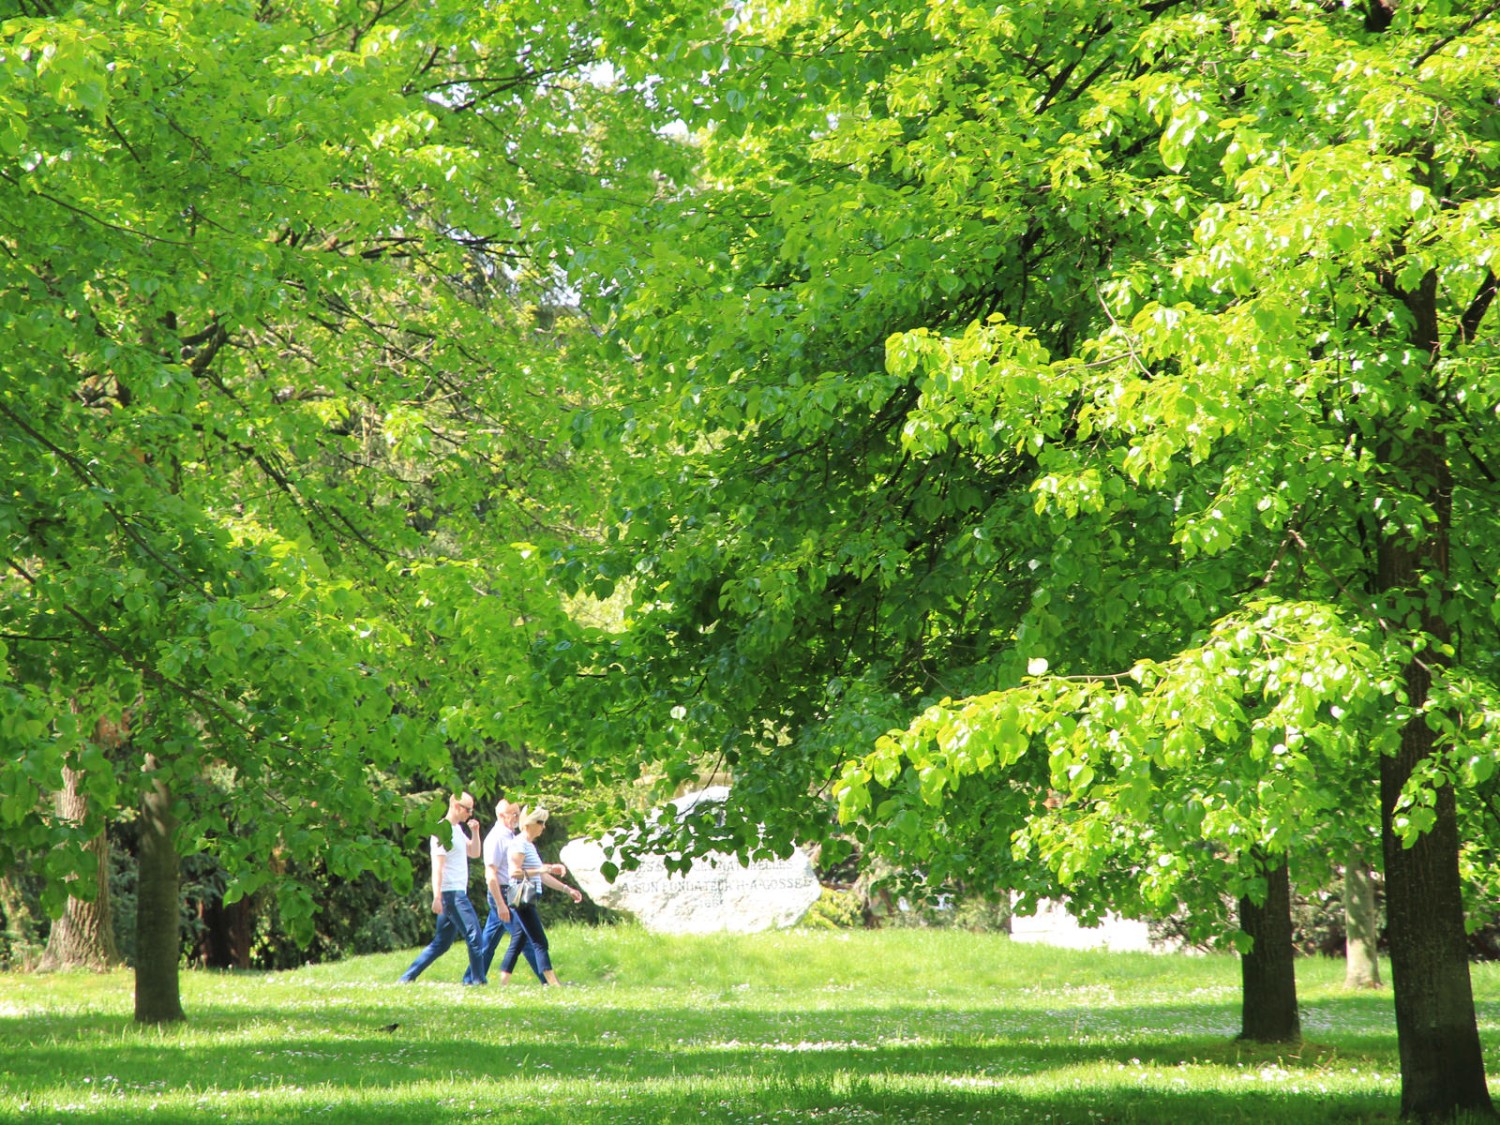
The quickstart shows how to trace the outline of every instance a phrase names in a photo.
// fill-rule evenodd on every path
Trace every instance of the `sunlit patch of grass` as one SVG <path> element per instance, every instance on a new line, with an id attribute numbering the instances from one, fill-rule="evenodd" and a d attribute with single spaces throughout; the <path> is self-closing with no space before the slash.
<path id="1" fill-rule="evenodd" d="M 1238 1044 L 1239 969 L 1234 959 L 1054 950 L 990 935 L 912 931 L 664 938 L 629 927 L 590 929 L 557 926 L 552 941 L 562 977 L 575 986 L 548 990 L 519 975 L 509 987 L 461 988 L 462 959 L 454 953 L 409 987 L 394 983 L 411 954 L 391 954 L 279 973 L 185 973 L 186 1024 L 161 1030 L 133 1025 L 129 974 L 0 975 L 0 1121 L 165 1122 L 318 1120 L 363 1125 L 500 1120 L 615 1125 L 700 1122 L 766 1125 L 795 1122 L 1145 1123 L 1150 1122 L 1394 1122 L 1399 1105 L 1398 1067 L 1390 993 L 1346 993 L 1337 962 L 1298 963 L 1306 1042 L 1293 1048 Z M 1474 967 L 1485 1040 L 1493 1042 L 1500 1019 L 1500 969 Z"/>

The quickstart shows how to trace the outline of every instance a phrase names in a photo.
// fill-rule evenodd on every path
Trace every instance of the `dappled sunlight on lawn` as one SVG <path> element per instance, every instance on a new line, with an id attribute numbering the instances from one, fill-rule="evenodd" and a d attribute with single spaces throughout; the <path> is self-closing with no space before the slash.
<path id="1" fill-rule="evenodd" d="M 1306 961 L 1305 1044 L 1274 1049 L 1237 1043 L 1239 990 L 1234 960 L 1156 958 L 1141 965 L 1104 953 L 1014 951 L 1003 938 L 958 937 L 944 950 L 946 980 L 924 988 L 908 955 L 931 956 L 936 946 L 885 933 L 847 935 L 800 947 L 803 967 L 770 973 L 727 955 L 737 946 L 683 940 L 672 949 L 685 983 L 637 982 L 635 934 L 610 951 L 607 936 L 559 928 L 560 948 L 585 948 L 566 989 L 545 990 L 529 982 L 469 990 L 435 975 L 409 987 L 394 983 L 402 953 L 278 973 L 185 973 L 183 1026 L 144 1028 L 132 1024 L 128 973 L 0 977 L 0 1120 L 89 1122 L 313 1119 L 356 1124 L 538 1119 L 597 1125 L 670 1122 L 880 1121 L 925 1122 L 1297 1122 L 1393 1120 L 1399 1086 L 1389 995 L 1341 992 L 1324 981 L 1324 966 Z M 829 948 L 835 961 L 886 967 L 877 978 L 860 969 L 857 987 L 830 988 Z M 1488 1029 L 1498 1011 L 1488 973 L 1476 975 Z M 982 973 L 982 987 L 950 982 Z"/>

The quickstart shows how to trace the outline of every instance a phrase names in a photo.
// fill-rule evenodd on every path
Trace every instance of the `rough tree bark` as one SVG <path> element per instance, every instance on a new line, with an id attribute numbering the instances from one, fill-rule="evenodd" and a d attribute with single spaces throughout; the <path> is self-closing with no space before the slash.
<path id="1" fill-rule="evenodd" d="M 180 946 L 180 866 L 174 838 L 176 825 L 171 809 L 171 793 L 157 772 L 159 764 L 153 755 L 147 755 L 144 768 L 150 777 L 142 800 L 138 883 L 135 1018 L 138 1023 L 161 1023 L 185 1019 L 180 1000 L 179 964 Z"/>
<path id="2" fill-rule="evenodd" d="M 1267 889 L 1264 902 L 1257 904 L 1248 895 L 1239 899 L 1239 918 L 1242 931 L 1253 939 L 1251 950 L 1242 955 L 1242 1024 L 1241 1039 L 1268 1043 L 1295 1042 L 1300 1039 L 1300 1018 L 1298 1014 L 1292 936 L 1289 869 L 1285 861 L 1266 871 Z"/>
<path id="3" fill-rule="evenodd" d="M 70 896 L 62 916 L 53 923 L 45 950 L 38 967 L 42 969 L 73 967 L 106 969 L 121 963 L 115 937 L 109 885 L 109 841 L 106 829 L 87 845 L 95 860 L 93 896 L 89 898 Z M 60 819 L 76 823 L 85 819 L 86 803 L 80 792 L 81 773 L 65 766 L 63 773 L 64 788 L 54 796 L 55 811 Z M 94 742 L 107 751 L 116 751 L 128 736 L 128 722 L 100 718 L 94 727 Z"/>
<path id="4" fill-rule="evenodd" d="M 70 895 L 62 915 L 53 922 L 38 968 L 48 970 L 69 967 L 105 969 L 120 963 L 114 932 L 109 889 L 109 847 L 107 833 L 103 830 L 87 846 L 94 859 L 94 893 L 91 900 Z M 80 772 L 64 767 L 63 789 L 54 795 L 54 807 L 59 819 L 75 822 L 81 821 L 85 813 L 85 802 L 79 791 Z"/>
<path id="5" fill-rule="evenodd" d="M 1345 987 L 1353 989 L 1373 989 L 1381 986 L 1378 952 L 1379 920 L 1373 874 L 1362 853 L 1356 852 L 1350 855 L 1345 866 L 1344 893 L 1346 936 L 1346 966 Z"/>
<path id="6" fill-rule="evenodd" d="M 1430 516 L 1416 533 L 1394 519 L 1383 528 L 1377 551 L 1378 589 L 1395 603 L 1398 621 L 1419 614 L 1422 631 L 1436 643 L 1413 653 L 1403 672 L 1410 718 L 1402 729 L 1398 751 L 1381 759 L 1381 798 L 1387 925 L 1402 1078 L 1402 1115 L 1420 1121 L 1445 1121 L 1463 1113 L 1492 1117 L 1494 1112 L 1487 1088 L 1469 970 L 1460 877 L 1456 795 L 1450 782 L 1432 790 L 1434 824 L 1407 847 L 1396 830 L 1399 799 L 1408 780 L 1442 751 L 1425 713 L 1435 673 L 1446 660 L 1439 648 L 1451 640 L 1451 630 L 1443 612 L 1449 567 L 1453 482 L 1442 433 L 1433 426 L 1420 426 L 1389 440 L 1383 459 L 1401 472 L 1404 486 L 1428 504 Z M 1413 317 L 1412 343 L 1436 361 L 1441 351 L 1437 309 L 1437 276 L 1430 271 L 1416 289 L 1399 294 Z M 1443 411 L 1431 372 L 1422 393 L 1434 416 Z"/>

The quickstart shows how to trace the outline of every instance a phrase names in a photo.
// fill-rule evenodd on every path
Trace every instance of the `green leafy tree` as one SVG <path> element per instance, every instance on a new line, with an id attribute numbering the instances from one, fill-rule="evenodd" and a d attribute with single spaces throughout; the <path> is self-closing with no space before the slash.
<path id="1" fill-rule="evenodd" d="M 623 189 L 635 181 L 625 158 L 655 144 L 641 107 L 594 82 L 590 6 L 432 3 L 412 7 L 319 0 L 272 6 L 213 2 L 6 6 L 0 34 L 0 468 L 8 484 L 0 500 L 0 865 L 22 852 L 42 859 L 54 911 L 88 860 L 83 847 L 118 810 L 141 809 L 140 924 L 138 1018 L 177 1018 L 176 856 L 210 848 L 230 874 L 229 899 L 276 881 L 282 855 L 343 878 L 367 871 L 400 889 L 411 869 L 379 827 L 422 822 L 385 777 L 453 782 L 452 750 L 526 735 L 518 687 L 532 633 L 561 611 L 543 587 L 539 543 L 590 524 L 589 452 L 567 443 L 568 412 L 603 393 L 594 336 L 571 307 L 538 226 L 547 198 L 608 175 Z M 279 880 L 280 918 L 305 939 L 316 903 L 304 882 Z M 107 756 L 86 736 L 100 719 L 131 727 L 129 753 Z M 47 812 L 66 772 L 77 779 L 82 812 L 64 820 Z"/>
<path id="2" fill-rule="evenodd" d="M 1494 775 L 1495 255 L 1497 251 L 1497 33 L 1492 11 L 1371 2 L 1362 9 L 1216 3 L 882 6 L 854 3 L 746 5 L 725 24 L 692 10 L 654 30 L 615 29 L 637 77 L 701 139 L 703 186 L 600 215 L 653 233 L 647 242 L 601 237 L 571 259 L 581 285 L 607 277 L 620 347 L 639 359 L 642 399 L 614 421 L 644 470 L 623 480 L 617 541 L 562 559 L 563 580 L 600 598 L 624 585 L 633 601 L 620 632 L 575 629 L 542 655 L 538 679 L 583 777 L 642 773 L 666 790 L 719 763 L 735 775 L 735 805 L 688 846 L 778 847 L 829 831 L 823 800 L 835 778 L 843 814 L 865 842 L 947 872 L 1072 886 L 1082 905 L 1164 903 L 1201 885 L 1263 905 L 1284 863 L 1341 853 L 1382 829 L 1406 1116 L 1490 1113 L 1465 959 L 1459 859 L 1461 805 Z"/>

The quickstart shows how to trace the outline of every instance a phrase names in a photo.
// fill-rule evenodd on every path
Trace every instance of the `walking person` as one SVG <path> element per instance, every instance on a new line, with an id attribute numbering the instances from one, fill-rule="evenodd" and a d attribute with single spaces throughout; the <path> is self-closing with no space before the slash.
<path id="1" fill-rule="evenodd" d="M 450 797 L 448 811 L 438 833 L 431 837 L 433 911 L 436 916 L 436 929 L 434 939 L 399 978 L 402 983 L 413 982 L 432 963 L 450 948 L 456 938 L 462 935 L 469 953 L 469 970 L 464 983 L 487 984 L 482 954 L 480 922 L 468 896 L 468 859 L 478 857 L 480 852 L 479 822 L 473 818 L 474 799 L 465 792 Z"/>
<path id="2" fill-rule="evenodd" d="M 507 983 L 524 946 L 529 944 L 536 955 L 534 967 L 540 972 L 546 984 L 555 986 L 560 984 L 551 963 L 547 937 L 537 909 L 543 886 L 569 894 L 575 903 L 583 901 L 581 892 L 560 881 L 567 871 L 563 863 L 543 864 L 534 843 L 545 829 L 550 811 L 540 806 L 520 816 L 518 831 L 508 853 L 508 901 L 512 914 L 518 921 L 518 933 L 514 933 L 502 960 L 499 984 Z M 523 886 L 530 886 L 531 897 L 523 902 Z"/>
<path id="3" fill-rule="evenodd" d="M 513 939 L 520 932 L 519 921 L 506 902 L 505 888 L 508 882 L 509 848 L 515 838 L 522 807 L 502 797 L 496 805 L 496 823 L 484 839 L 482 851 L 489 909 L 482 933 L 482 958 L 485 974 L 490 970 L 502 933 Z M 520 951 L 540 982 L 546 983 L 541 970 L 537 968 L 535 948 L 527 940 Z M 464 983 L 471 983 L 472 972 L 465 973 Z"/>

